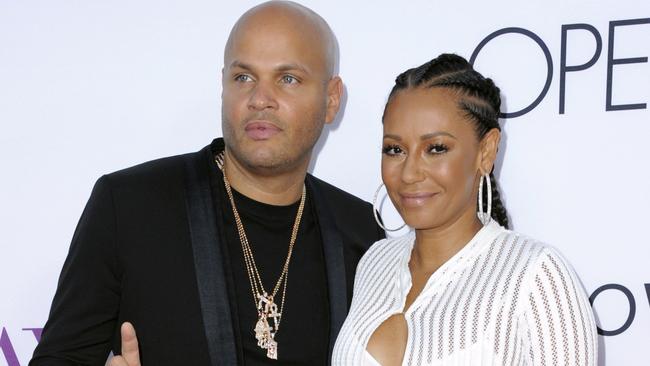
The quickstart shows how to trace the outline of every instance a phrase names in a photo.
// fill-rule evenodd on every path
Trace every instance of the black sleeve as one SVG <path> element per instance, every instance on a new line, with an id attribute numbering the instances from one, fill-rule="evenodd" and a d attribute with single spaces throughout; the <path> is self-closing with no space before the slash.
<path id="1" fill-rule="evenodd" d="M 116 323 L 119 310 L 121 276 L 117 258 L 115 208 L 108 178 L 104 176 L 97 181 L 75 231 L 68 255 L 63 266 L 47 323 L 44 328 L 41 340 L 34 352 L 30 366 L 45 365 L 104 365 L 110 351 L 113 337 L 116 331 Z"/>

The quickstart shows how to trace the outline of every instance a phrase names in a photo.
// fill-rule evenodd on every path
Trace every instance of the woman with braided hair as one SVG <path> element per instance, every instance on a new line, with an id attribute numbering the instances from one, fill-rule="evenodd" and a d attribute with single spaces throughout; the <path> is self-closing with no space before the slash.
<path id="1" fill-rule="evenodd" d="M 444 54 L 419 67 L 408 70 L 397 77 L 384 111 L 383 130 L 382 178 L 391 201 L 412 231 L 403 237 L 386 239 L 374 244 L 359 263 L 350 312 L 338 336 L 331 363 L 336 365 L 597 365 L 597 334 L 591 307 L 575 273 L 556 249 L 508 229 L 508 218 L 492 173 L 500 138 L 498 119 L 501 104 L 499 90 L 491 80 L 482 76 L 461 56 Z"/>

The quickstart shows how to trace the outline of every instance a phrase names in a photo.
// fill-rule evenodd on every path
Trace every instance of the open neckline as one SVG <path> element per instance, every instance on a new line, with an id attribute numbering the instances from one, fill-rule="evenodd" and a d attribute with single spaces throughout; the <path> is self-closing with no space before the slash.
<path id="1" fill-rule="evenodd" d="M 409 264 L 413 251 L 415 242 L 415 232 L 411 233 L 411 239 L 405 247 L 404 252 L 398 265 L 398 271 L 395 277 L 396 285 L 399 289 L 400 303 L 400 311 L 394 314 L 402 314 L 406 317 L 418 308 L 418 305 L 427 298 L 435 294 L 435 289 L 440 287 L 445 282 L 444 279 L 457 272 L 463 268 L 463 265 L 476 256 L 476 254 L 489 247 L 494 239 L 503 228 L 493 219 L 476 232 L 476 233 L 461 249 L 445 262 L 434 272 L 430 275 L 421 291 L 408 308 L 404 311 L 407 296 L 412 286 L 412 278 L 408 264 Z"/>
<path id="2" fill-rule="evenodd" d="M 364 348 L 364 359 L 363 366 L 382 366 L 367 350 L 368 343 L 376 330 L 390 317 L 399 314 L 404 316 L 408 333 L 408 315 L 417 310 L 421 303 L 435 294 L 437 289 L 446 283 L 445 279 L 459 271 L 482 251 L 490 247 L 495 239 L 504 229 L 495 220 L 491 220 L 488 224 L 484 226 L 456 253 L 431 274 L 422 290 L 407 310 L 403 311 L 407 297 L 412 285 L 411 274 L 408 266 L 415 243 L 415 232 L 408 233 L 408 239 L 398 262 L 394 278 L 394 285 L 398 289 L 397 293 L 399 306 L 397 311 L 389 314 L 372 330 Z M 409 338 L 407 334 L 405 353 L 402 360 L 402 366 L 404 363 L 404 357 L 409 351 Z"/>
<path id="3" fill-rule="evenodd" d="M 367 349 L 364 349 L 364 354 L 362 362 L 362 366 L 382 366 L 374 357 Z"/>

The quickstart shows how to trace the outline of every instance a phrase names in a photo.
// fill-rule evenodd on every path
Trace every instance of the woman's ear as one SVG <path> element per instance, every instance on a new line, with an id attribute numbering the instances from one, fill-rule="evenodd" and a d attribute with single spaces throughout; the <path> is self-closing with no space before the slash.
<path id="1" fill-rule="evenodd" d="M 488 174 L 491 172 L 497 155 L 501 134 L 499 130 L 495 128 L 493 128 L 485 134 L 483 138 L 480 143 L 480 159 L 479 168 L 482 174 Z"/>

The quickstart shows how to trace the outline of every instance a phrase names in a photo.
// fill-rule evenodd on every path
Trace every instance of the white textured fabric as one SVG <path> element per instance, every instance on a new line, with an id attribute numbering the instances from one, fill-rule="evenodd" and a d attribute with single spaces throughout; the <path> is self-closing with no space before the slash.
<path id="1" fill-rule="evenodd" d="M 405 314 L 408 331 L 408 340 L 402 365 L 550 365 L 597 365 L 597 336 L 594 318 L 588 299 L 574 272 L 565 260 L 555 249 L 517 233 L 506 230 L 493 221 L 483 227 L 468 244 L 430 276 L 424 288 Z M 402 312 L 412 282 L 408 265 L 415 238 L 414 232 L 402 237 L 382 240 L 374 244 L 360 261 L 355 280 L 351 309 L 335 343 L 332 365 L 363 365 L 368 340 L 381 323 L 394 314 Z"/>
<path id="2" fill-rule="evenodd" d="M 381 366 L 376 360 L 369 352 L 365 351 L 364 352 L 362 366 Z"/>

